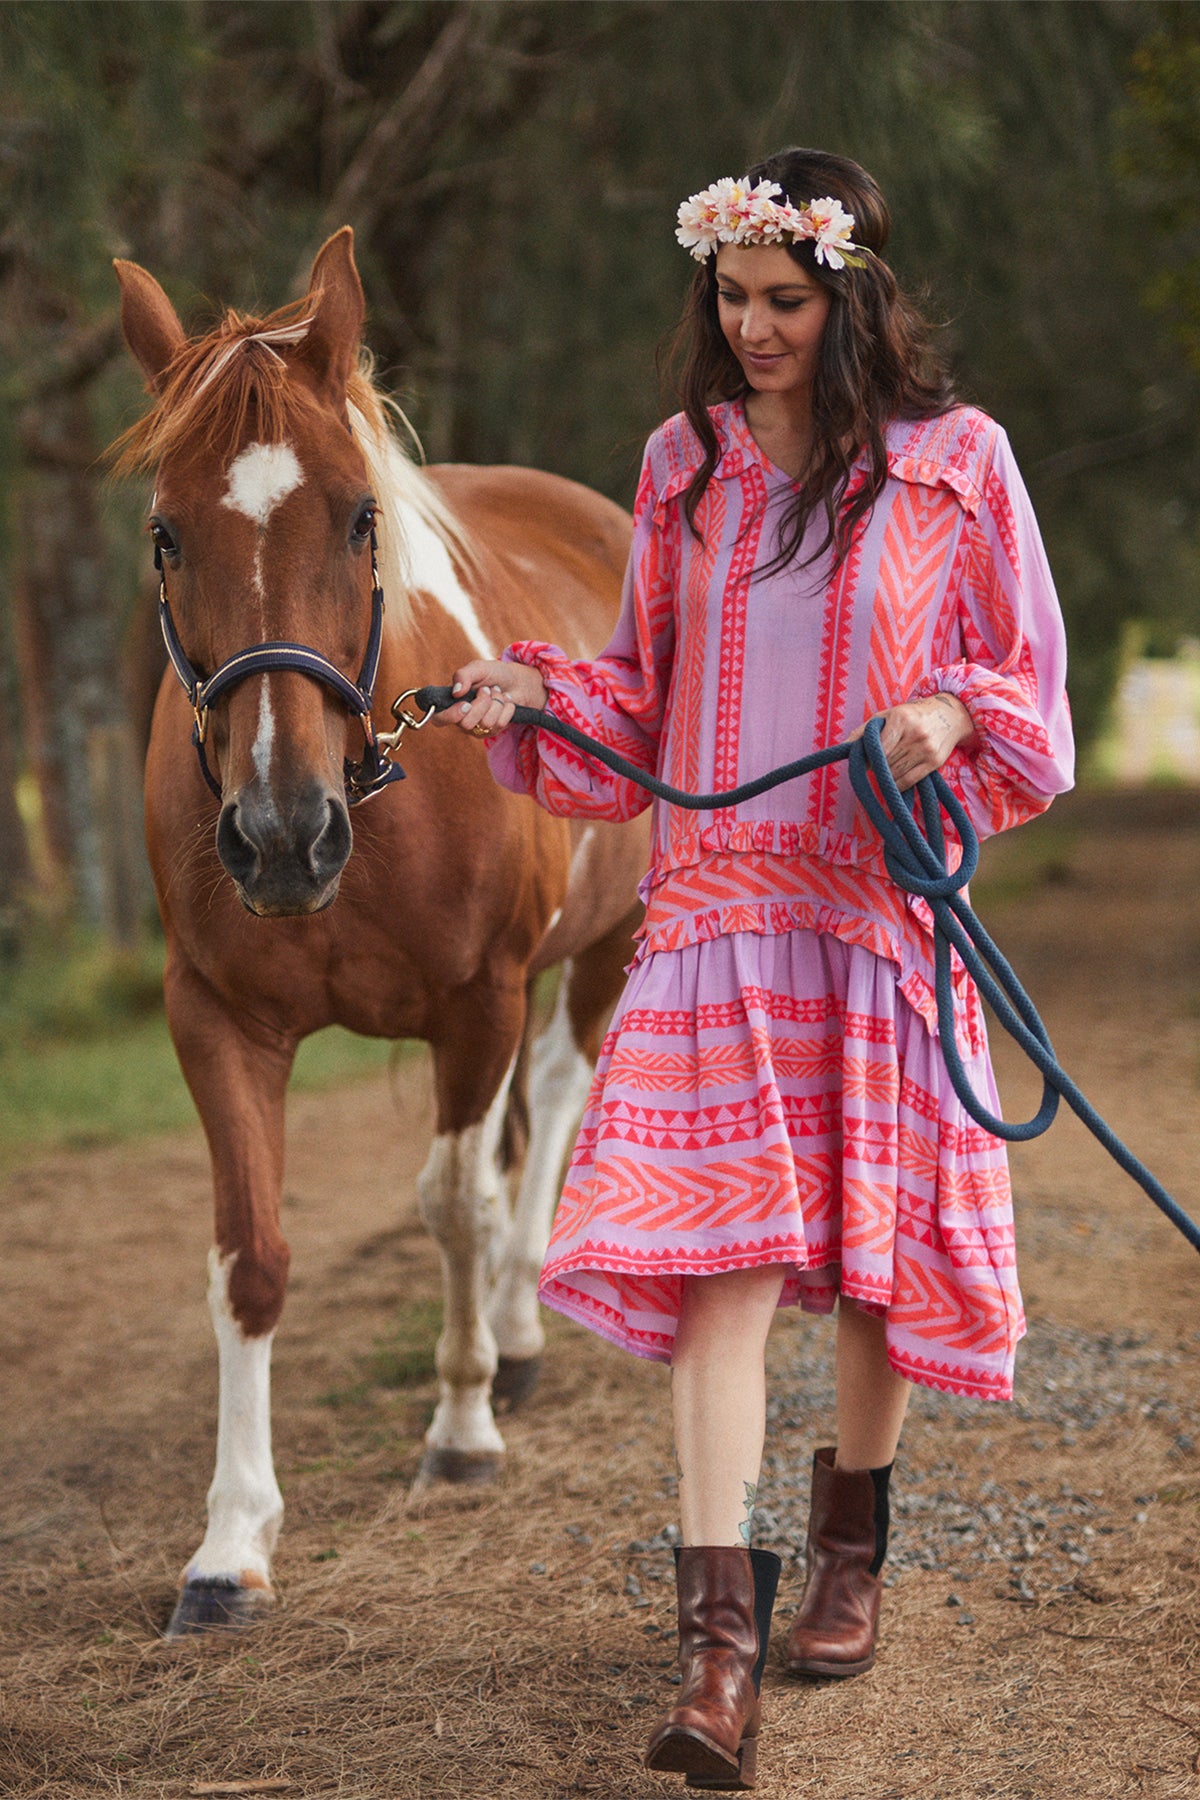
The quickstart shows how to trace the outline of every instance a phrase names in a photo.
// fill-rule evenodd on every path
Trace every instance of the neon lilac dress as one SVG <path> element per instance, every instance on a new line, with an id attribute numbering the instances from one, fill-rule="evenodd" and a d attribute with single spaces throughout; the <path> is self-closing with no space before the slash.
<path id="1" fill-rule="evenodd" d="M 641 1356 L 670 1359 L 683 1276 L 783 1263 L 783 1301 L 828 1313 L 840 1292 L 884 1317 L 890 1364 L 910 1381 L 983 1398 L 1008 1398 L 1024 1317 L 1016 1273 L 1011 1195 L 1004 1145 L 972 1122 L 951 1088 L 935 1033 L 931 920 L 926 903 L 899 891 L 886 875 L 878 842 L 840 764 L 733 808 L 695 814 L 655 803 L 652 864 L 640 888 L 647 910 L 628 984 L 605 1041 L 561 1198 L 539 1289 L 543 1301 Z M 622 614 L 609 647 L 594 662 L 573 662 L 551 644 L 517 643 L 506 654 L 540 668 L 552 710 L 673 784 L 693 792 L 723 790 L 844 737 L 873 712 L 942 690 L 961 697 L 977 728 L 943 768 L 982 837 L 1038 814 L 1073 780 L 1062 622 L 1032 509 L 1003 431 L 972 407 L 889 428 L 889 479 L 841 566 L 805 560 L 825 533 L 814 521 L 799 560 L 770 573 L 780 518 L 797 488 L 757 447 L 739 401 L 712 409 L 722 453 L 689 531 L 681 501 L 703 452 L 682 414 L 653 434 L 643 462 Z M 525 727 L 504 732 L 489 748 L 496 778 L 558 813 L 609 820 L 633 817 L 647 796 L 551 735 Z M 998 1109 L 979 1001 L 959 966 L 959 1042 L 975 1087 Z"/>

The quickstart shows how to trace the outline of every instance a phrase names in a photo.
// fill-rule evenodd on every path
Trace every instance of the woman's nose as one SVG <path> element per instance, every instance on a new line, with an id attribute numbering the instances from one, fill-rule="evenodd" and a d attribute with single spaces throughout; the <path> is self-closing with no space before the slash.
<path id="1" fill-rule="evenodd" d="M 765 311 L 748 305 L 743 314 L 741 325 L 741 335 L 744 342 L 751 344 L 765 342 L 770 335 L 772 328 L 770 320 Z"/>

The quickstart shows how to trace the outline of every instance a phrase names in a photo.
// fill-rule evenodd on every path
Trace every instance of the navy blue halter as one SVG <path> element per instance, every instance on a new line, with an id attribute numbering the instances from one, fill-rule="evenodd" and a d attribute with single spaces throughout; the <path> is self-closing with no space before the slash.
<path id="1" fill-rule="evenodd" d="M 313 648 L 289 641 L 264 642 L 233 654 L 210 676 L 203 679 L 186 655 L 169 605 L 162 554 L 156 545 L 153 558 L 160 577 L 159 610 L 160 624 L 169 659 L 188 696 L 194 715 L 192 738 L 206 784 L 219 800 L 223 791 L 211 771 L 206 752 L 208 714 L 212 706 L 234 687 L 254 674 L 287 671 L 303 673 L 328 686 L 359 719 L 366 742 L 362 761 L 344 760 L 344 779 L 347 803 L 352 806 L 372 797 L 390 783 L 404 778 L 404 770 L 381 749 L 372 719 L 374 692 L 380 662 L 385 601 L 378 574 L 376 536 L 373 530 L 370 538 L 372 579 L 371 620 L 365 656 L 356 682 L 349 679 L 335 665 Z"/>

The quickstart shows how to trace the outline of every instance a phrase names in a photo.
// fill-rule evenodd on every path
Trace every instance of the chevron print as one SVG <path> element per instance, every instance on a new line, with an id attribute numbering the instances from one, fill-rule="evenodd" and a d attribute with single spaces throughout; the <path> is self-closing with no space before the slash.
<path id="1" fill-rule="evenodd" d="M 944 1351 L 962 1351 L 978 1358 L 1003 1346 L 1007 1339 L 1010 1312 L 1003 1293 L 990 1285 L 969 1286 L 953 1278 L 948 1263 L 939 1268 L 898 1251 L 896 1258 L 896 1280 L 888 1316 L 908 1334 L 919 1339 L 932 1339 Z"/>
<path id="2" fill-rule="evenodd" d="M 961 528 L 962 516 L 958 498 L 944 490 L 905 486 L 890 512 L 879 565 L 867 675 L 867 711 L 879 712 L 907 698 L 929 663 L 926 638 L 931 622 L 938 616 L 940 593 L 946 581 L 947 549 Z"/>
<path id="3" fill-rule="evenodd" d="M 842 1065 L 844 1097 L 872 1101 L 878 1104 L 895 1106 L 899 1089 L 899 1072 L 895 1063 L 845 1055 Z"/>
<path id="4" fill-rule="evenodd" d="M 639 1354 L 669 1360 L 684 1276 L 783 1262 L 785 1301 L 828 1312 L 843 1292 L 886 1319 L 889 1361 L 908 1378 L 950 1391 L 1005 1398 L 1024 1321 L 1015 1271 L 1011 1200 L 1004 1147 L 966 1118 L 949 1085 L 935 1035 L 929 907 L 897 891 L 841 766 L 741 806 L 700 815 L 656 806 L 646 911 L 626 994 L 606 1035 L 554 1226 L 541 1292 L 547 1302 Z M 544 673 L 553 709 L 693 790 L 726 787 L 781 760 L 782 733 L 800 751 L 835 742 L 874 710 L 942 689 L 961 695 L 976 721 L 980 743 L 952 755 L 945 772 L 983 832 L 1033 816 L 1065 780 L 1065 708 L 1046 680 L 1062 639 L 1032 516 L 1001 431 L 971 407 L 888 429 L 889 479 L 838 570 L 829 558 L 802 581 L 756 568 L 787 495 L 755 444 L 738 401 L 712 408 L 719 455 L 690 533 L 682 500 L 705 450 L 682 415 L 651 438 L 639 486 L 630 574 L 621 621 L 605 654 L 576 664 L 547 644 L 512 647 Z M 499 777 L 559 811 L 620 820 L 643 804 L 632 788 L 543 734 L 512 732 L 488 751 Z M 960 1049 L 978 1080 L 989 1079 L 983 1010 L 961 967 L 954 970 Z"/>
<path id="5" fill-rule="evenodd" d="M 896 1187 L 877 1183 L 869 1184 L 847 1178 L 843 1184 L 843 1218 L 841 1242 L 843 1266 L 868 1258 L 878 1258 L 890 1261 L 896 1232 Z M 861 1252 L 861 1258 L 848 1255 L 852 1251 Z"/>
<path id="6" fill-rule="evenodd" d="M 691 542 L 686 575 L 686 604 L 680 605 L 679 652 L 675 668 L 672 710 L 670 781 L 688 792 L 701 792 L 702 777 L 700 755 L 703 733 L 706 655 L 708 650 L 708 596 L 712 587 L 714 567 L 724 539 L 727 507 L 723 483 L 710 483 L 698 510 L 697 526 L 701 534 L 701 549 Z M 669 827 L 683 822 L 669 817 Z"/>
<path id="7" fill-rule="evenodd" d="M 833 745 L 842 739 L 852 723 L 848 716 L 849 657 L 853 634 L 853 614 L 862 572 L 862 535 L 860 531 L 826 595 L 825 616 L 820 649 L 820 669 L 813 743 L 817 746 Z M 825 768 L 810 779 L 807 818 L 813 825 L 830 826 L 835 816 L 839 782 L 832 768 Z"/>

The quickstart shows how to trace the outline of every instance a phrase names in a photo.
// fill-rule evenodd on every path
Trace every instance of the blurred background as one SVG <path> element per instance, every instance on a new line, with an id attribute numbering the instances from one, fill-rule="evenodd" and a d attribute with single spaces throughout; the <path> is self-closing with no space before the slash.
<path id="1" fill-rule="evenodd" d="M 142 407 L 141 380 L 120 344 L 111 258 L 133 257 L 158 275 L 189 326 L 207 323 L 224 304 L 265 312 L 301 292 L 313 252 L 337 226 L 354 225 L 377 365 L 417 427 L 430 460 L 526 462 L 580 479 L 629 504 L 643 438 L 675 403 L 656 375 L 656 352 L 675 321 L 692 266 L 672 237 L 678 200 L 786 142 L 818 145 L 858 158 L 879 178 L 894 208 L 893 263 L 937 319 L 962 391 L 1008 428 L 1041 519 L 1071 632 L 1072 697 L 1092 780 L 1198 781 L 1200 676 L 1200 7 L 1127 0 L 577 0 L 270 0 L 77 0 L 68 4 L 0 5 L 0 790 L 0 1027 L 80 1039 L 94 1018 L 154 1005 L 156 947 L 139 847 L 138 788 L 149 659 L 157 658 L 143 492 L 107 479 L 101 453 Z"/>

